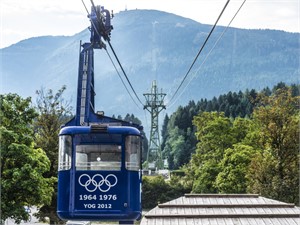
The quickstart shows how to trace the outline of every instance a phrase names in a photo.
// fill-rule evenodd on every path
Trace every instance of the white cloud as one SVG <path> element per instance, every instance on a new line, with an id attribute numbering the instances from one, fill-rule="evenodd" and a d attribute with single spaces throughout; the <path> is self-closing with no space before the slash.
<path id="1" fill-rule="evenodd" d="M 64 1 L 54 0 L 42 0 L 44 1 L 36 0 L 1 0 L 1 18 L 2 22 L 0 30 L 1 30 L 1 34 L 0 47 L 4 47 L 16 42 L 30 37 L 48 35 L 72 35 L 82 30 L 88 26 L 90 22 L 86 18 L 86 11 L 84 13 L 82 4 L 77 3 L 81 1 L 62 0 Z"/>

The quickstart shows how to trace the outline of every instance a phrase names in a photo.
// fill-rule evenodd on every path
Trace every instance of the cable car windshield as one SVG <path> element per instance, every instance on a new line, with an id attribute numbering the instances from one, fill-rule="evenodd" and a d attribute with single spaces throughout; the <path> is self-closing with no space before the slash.
<path id="1" fill-rule="evenodd" d="M 108 145 L 104 144 L 96 144 L 90 145 L 84 144 L 82 145 L 76 145 L 76 170 L 120 170 L 121 168 L 121 145 L 113 144 Z"/>
<path id="2" fill-rule="evenodd" d="M 125 146 L 125 169 L 133 171 L 138 171 L 141 166 L 141 140 L 139 136 L 128 135 L 125 139 L 125 145 L 122 145 L 122 135 L 118 134 L 96 134 L 77 134 L 73 136 L 67 135 L 60 135 L 60 142 L 59 165 L 59 170 L 68 170 L 71 168 L 72 154 L 72 140 L 75 153 L 75 166 L 76 170 L 103 170 L 120 171 L 122 164 L 122 146 Z"/>

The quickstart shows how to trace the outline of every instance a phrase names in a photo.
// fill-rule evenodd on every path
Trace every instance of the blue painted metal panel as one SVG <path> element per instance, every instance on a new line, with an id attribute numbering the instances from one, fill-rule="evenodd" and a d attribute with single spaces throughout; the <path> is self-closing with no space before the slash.
<path id="1" fill-rule="evenodd" d="M 141 218 L 141 198 L 140 191 L 141 177 L 140 172 L 124 171 L 76 171 L 74 182 L 73 184 L 69 182 L 72 170 L 59 172 L 58 210 L 57 211 L 61 219 L 72 219 L 105 220 L 118 220 L 120 221 L 137 220 Z"/>
<path id="2" fill-rule="evenodd" d="M 57 204 L 57 213 L 60 218 L 63 219 L 67 220 L 70 216 L 69 205 L 70 207 L 70 188 L 71 190 L 70 183 L 71 185 L 70 178 L 70 174 L 71 176 L 70 170 L 67 170 L 63 171 L 59 171 L 58 174 L 58 185 Z"/>

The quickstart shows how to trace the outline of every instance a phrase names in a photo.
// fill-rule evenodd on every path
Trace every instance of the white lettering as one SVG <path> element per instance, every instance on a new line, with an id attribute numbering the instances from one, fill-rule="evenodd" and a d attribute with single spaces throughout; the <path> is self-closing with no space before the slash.
<path id="1" fill-rule="evenodd" d="M 117 200 L 117 195 L 99 195 L 99 200 L 102 201 L 112 200 L 115 201 Z"/>
<path id="2" fill-rule="evenodd" d="M 96 208 L 96 204 L 84 204 L 84 208 Z"/>
<path id="3" fill-rule="evenodd" d="M 80 201 L 91 200 L 97 200 L 97 199 L 96 195 L 79 195 L 79 199 Z"/>
<path id="4" fill-rule="evenodd" d="M 97 207 L 99 209 L 111 209 L 112 208 L 112 204 L 98 204 Z"/>

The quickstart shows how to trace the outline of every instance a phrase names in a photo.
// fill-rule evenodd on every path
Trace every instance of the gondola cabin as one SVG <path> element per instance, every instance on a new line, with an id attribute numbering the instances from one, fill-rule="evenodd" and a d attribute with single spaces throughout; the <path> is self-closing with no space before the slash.
<path id="1" fill-rule="evenodd" d="M 128 126 L 118 126 L 92 125 L 90 126 L 71 126 L 63 128 L 60 132 L 59 137 L 58 190 L 58 204 L 57 213 L 61 219 L 70 220 L 99 220 L 132 221 L 137 220 L 141 218 L 141 136 L 140 132 L 137 128 Z"/>

